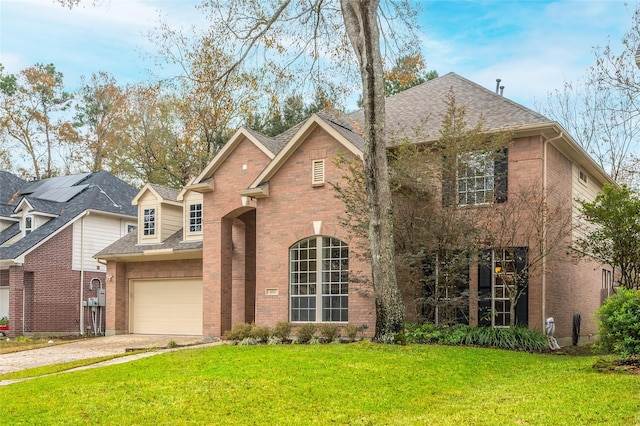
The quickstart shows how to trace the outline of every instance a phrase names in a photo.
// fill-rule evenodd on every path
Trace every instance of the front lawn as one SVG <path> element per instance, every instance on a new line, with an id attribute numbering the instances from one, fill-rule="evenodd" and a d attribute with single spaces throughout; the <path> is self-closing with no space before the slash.
<path id="1" fill-rule="evenodd" d="M 362 342 L 355 344 L 255 346 L 224 346 L 180 351 L 158 355 L 125 364 L 37 379 L 0 388 L 0 418 L 4 424 L 36 423 L 41 424 L 368 424 L 488 425 L 525 424 L 582 425 L 591 424 L 634 425 L 640 423 L 640 375 L 605 374 L 594 371 L 592 365 L 601 357 L 546 355 L 477 348 L 418 345 L 390 346 Z"/>

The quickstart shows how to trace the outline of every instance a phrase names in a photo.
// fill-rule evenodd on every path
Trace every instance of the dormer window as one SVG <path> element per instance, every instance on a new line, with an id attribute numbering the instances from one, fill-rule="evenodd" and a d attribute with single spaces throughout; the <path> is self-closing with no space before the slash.
<path id="1" fill-rule="evenodd" d="M 147 209 L 144 209 L 143 214 L 143 236 L 151 236 L 155 235 L 155 229 L 156 231 L 155 222 L 155 208 L 151 208 Z"/>
<path id="2" fill-rule="evenodd" d="M 26 216 L 24 220 L 24 234 L 25 236 L 31 233 L 33 229 L 33 217 L 31 216 Z"/>
<path id="3" fill-rule="evenodd" d="M 201 202 L 196 204 L 191 204 L 189 211 L 189 232 L 202 232 L 202 206 Z"/>

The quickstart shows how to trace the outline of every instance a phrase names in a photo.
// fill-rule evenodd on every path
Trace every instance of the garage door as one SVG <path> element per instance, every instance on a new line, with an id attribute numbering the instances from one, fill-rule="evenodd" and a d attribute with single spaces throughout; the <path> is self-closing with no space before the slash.
<path id="1" fill-rule="evenodd" d="M 174 279 L 170 280 L 132 280 L 130 291 L 130 332 L 140 334 L 165 334 L 188 335 L 202 335 L 202 281 L 198 279 Z"/>

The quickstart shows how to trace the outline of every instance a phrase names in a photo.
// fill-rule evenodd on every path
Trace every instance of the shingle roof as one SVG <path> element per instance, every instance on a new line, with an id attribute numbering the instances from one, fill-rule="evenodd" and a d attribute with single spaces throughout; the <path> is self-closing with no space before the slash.
<path id="1" fill-rule="evenodd" d="M 484 128 L 488 131 L 525 125 L 548 123 L 552 121 L 548 118 L 454 73 L 449 73 L 441 77 L 426 82 L 386 99 L 386 124 L 388 143 L 392 144 L 405 137 L 415 141 L 439 138 L 443 118 L 447 112 L 446 96 L 451 90 L 455 96 L 456 106 L 466 106 L 466 120 L 469 126 L 474 126 L 482 116 L 485 120 Z M 350 114 L 351 118 L 364 126 L 364 117 L 362 109 Z"/>
<path id="2" fill-rule="evenodd" d="M 178 196 L 181 191 L 173 188 L 170 188 L 155 184 L 149 184 L 149 186 L 155 190 L 163 199 L 173 201 L 177 201 Z"/>
<path id="3" fill-rule="evenodd" d="M 182 228 L 159 244 L 149 244 L 137 245 L 137 232 L 133 231 L 107 247 L 95 255 L 96 258 L 105 258 L 123 255 L 129 255 L 142 254 L 144 251 L 162 249 L 172 249 L 176 252 L 187 251 L 195 251 L 202 250 L 203 245 L 201 241 L 183 241 L 183 230 Z"/>
<path id="4" fill-rule="evenodd" d="M 0 171 L 0 205 L 9 205 L 13 204 L 13 199 L 20 188 L 24 187 L 27 182 L 9 172 L 5 171 Z"/>
<path id="5" fill-rule="evenodd" d="M 330 126 L 346 139 L 353 144 L 360 150 L 364 150 L 364 140 L 362 136 L 361 128 L 358 128 L 359 124 L 349 116 L 340 111 L 329 109 L 327 109 L 316 113 L 321 118 Z"/>
<path id="6" fill-rule="evenodd" d="M 137 193 L 137 189 L 105 171 L 68 176 L 68 179 L 50 178 L 55 182 L 51 182 L 47 179 L 34 183 L 29 182 L 25 190 L 28 194 L 20 197 L 13 202 L 12 211 L 24 197 L 37 211 L 57 215 L 36 229 L 10 246 L 0 247 L 0 259 L 14 259 L 23 254 L 36 245 L 45 240 L 54 233 L 68 224 L 84 211 L 91 210 L 123 215 L 133 217 L 137 217 L 137 208 L 131 205 L 131 201 Z M 65 184 L 70 187 L 82 185 L 83 189 L 65 201 L 43 200 L 32 195 L 47 194 L 53 188 L 61 190 L 61 200 L 68 198 L 68 193 L 63 190 Z M 12 226 L 0 232 L 0 242 L 5 242 L 16 234 L 16 226 Z"/>

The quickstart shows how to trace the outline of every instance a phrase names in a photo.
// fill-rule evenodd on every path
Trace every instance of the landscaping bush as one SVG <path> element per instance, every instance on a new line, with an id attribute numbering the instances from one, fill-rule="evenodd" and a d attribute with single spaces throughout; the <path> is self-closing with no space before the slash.
<path id="1" fill-rule="evenodd" d="M 287 322 L 278 322 L 275 326 L 272 331 L 272 336 L 278 338 L 282 341 L 287 341 L 290 337 L 292 327 L 291 323 Z"/>
<path id="2" fill-rule="evenodd" d="M 350 340 L 349 341 L 353 342 L 357 336 L 358 331 L 358 327 L 352 324 L 347 324 L 344 329 L 346 337 Z"/>
<path id="3" fill-rule="evenodd" d="M 231 330 L 227 330 L 224 334 L 224 336 L 227 340 L 236 341 L 241 341 L 252 336 L 253 325 L 246 323 L 237 323 L 232 326 Z"/>
<path id="4" fill-rule="evenodd" d="M 630 290 L 619 287 L 617 292 L 608 298 L 603 306 L 596 311 L 596 315 L 599 327 L 598 331 L 599 341 L 598 345 L 605 350 L 611 352 L 624 358 L 628 358 L 640 355 L 640 290 Z"/>
<path id="5" fill-rule="evenodd" d="M 266 343 L 271 335 L 272 335 L 272 331 L 270 327 L 266 326 L 258 326 L 254 324 L 251 330 L 251 337 L 255 338 L 258 342 L 262 342 Z"/>
<path id="6" fill-rule="evenodd" d="M 429 343 L 451 345 L 468 345 L 500 348 L 514 350 L 523 350 L 533 352 L 544 351 L 547 347 L 547 338 L 542 332 L 518 326 L 510 328 L 476 327 L 461 325 L 451 327 L 447 326 L 438 326 L 428 323 L 424 324 L 406 324 L 405 331 L 407 342 L 424 344 Z"/>
<path id="7" fill-rule="evenodd" d="M 335 339 L 339 337 L 339 326 L 332 324 L 323 324 L 319 326 L 319 331 L 321 338 L 327 343 L 332 343 Z"/>
<path id="8" fill-rule="evenodd" d="M 298 343 L 306 343 L 310 342 L 314 335 L 317 329 L 316 325 L 311 323 L 307 323 L 298 327 L 296 334 L 297 339 Z"/>

